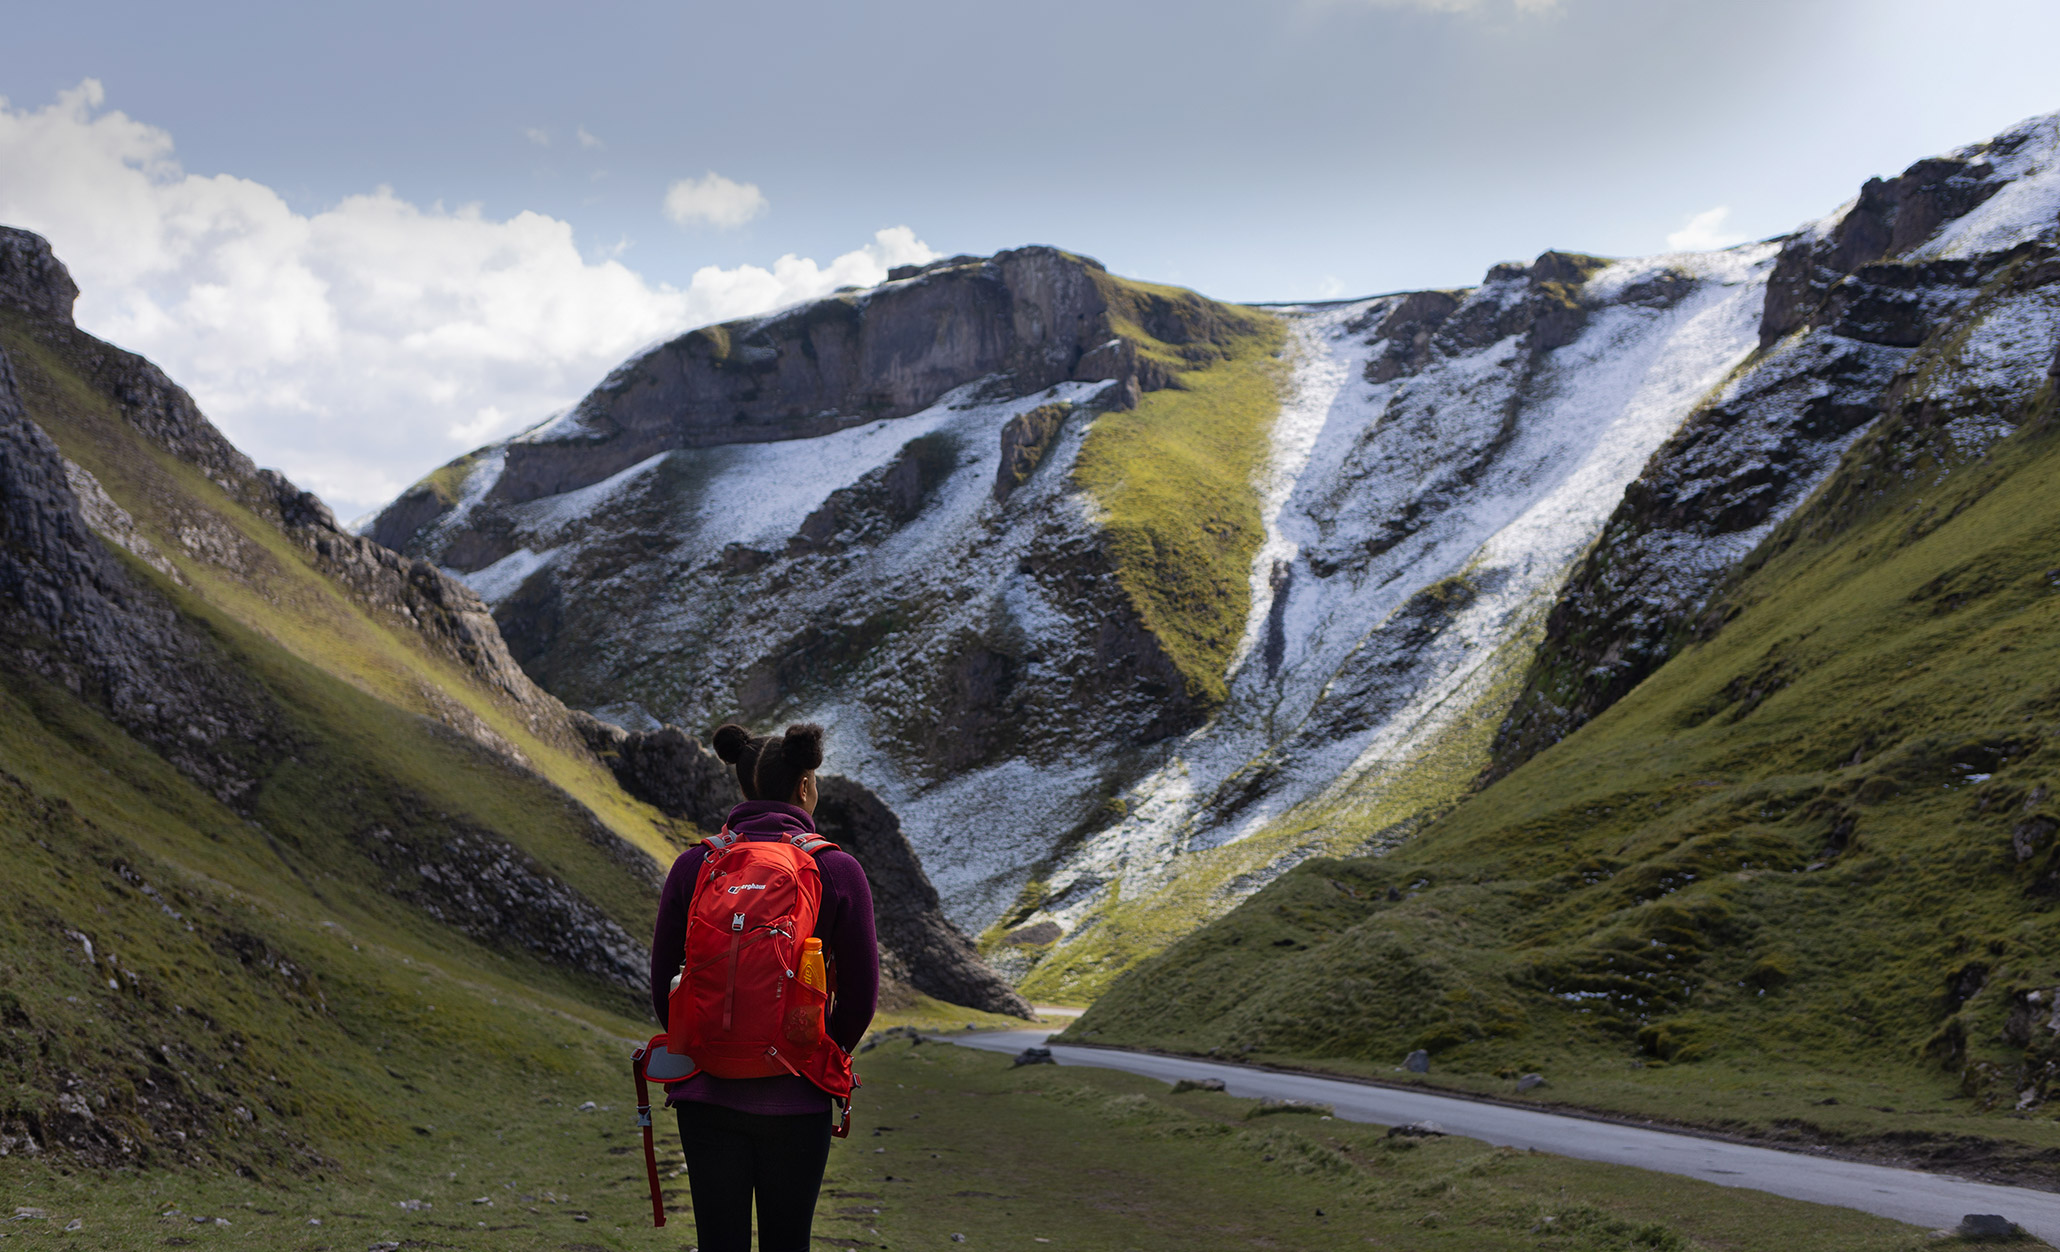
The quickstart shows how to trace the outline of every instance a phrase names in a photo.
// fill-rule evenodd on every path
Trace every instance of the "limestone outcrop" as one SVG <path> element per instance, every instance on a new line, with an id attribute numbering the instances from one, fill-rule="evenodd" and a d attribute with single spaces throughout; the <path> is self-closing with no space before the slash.
<path id="1" fill-rule="evenodd" d="M 73 324 L 73 308 L 80 290 L 41 236 L 16 228 L 0 226 L 0 309 L 10 309 L 69 326 Z"/>
<path id="2" fill-rule="evenodd" d="M 667 450 L 809 438 L 922 411 L 956 388 L 980 381 L 1011 395 L 1027 395 L 1067 381 L 1117 381 L 1116 394 L 1132 402 L 1140 387 L 1136 352 L 1121 351 L 1099 263 L 1049 247 L 1032 247 L 912 269 L 870 291 L 843 294 L 764 317 L 695 329 L 626 362 L 564 416 L 509 443 L 489 499 L 510 505 L 587 487 Z M 434 477 L 413 488 L 381 513 L 368 533 L 389 548 L 412 551 L 423 531 L 458 502 Z"/>

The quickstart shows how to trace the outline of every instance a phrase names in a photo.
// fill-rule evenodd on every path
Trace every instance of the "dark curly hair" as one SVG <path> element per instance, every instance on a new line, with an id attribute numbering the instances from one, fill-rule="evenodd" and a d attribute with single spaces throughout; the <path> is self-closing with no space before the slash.
<path id="1" fill-rule="evenodd" d="M 757 770 L 760 757 L 772 740 L 764 736 L 754 736 L 738 724 L 728 723 L 717 728 L 712 737 L 712 745 L 719 758 L 733 767 L 735 776 L 745 800 L 757 800 L 762 798 L 757 785 Z"/>
<path id="2" fill-rule="evenodd" d="M 756 762 L 756 799 L 792 802 L 803 776 L 823 764 L 824 729 L 817 723 L 790 725 L 781 738 L 765 737 Z"/>

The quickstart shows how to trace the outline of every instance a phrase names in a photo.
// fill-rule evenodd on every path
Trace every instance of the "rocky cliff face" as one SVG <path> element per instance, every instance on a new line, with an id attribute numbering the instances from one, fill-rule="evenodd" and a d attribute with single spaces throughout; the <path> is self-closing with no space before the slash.
<path id="1" fill-rule="evenodd" d="M 1614 703 L 1690 640 L 1722 626 L 1721 589 L 1782 520 L 1802 503 L 1868 428 L 1889 411 L 1922 410 L 1921 430 L 1947 464 L 1978 456 L 2013 428 L 2011 418 L 2044 376 L 2039 364 L 2055 336 L 2054 235 L 2055 124 L 2049 117 L 1947 156 L 1919 161 L 1895 180 L 1871 180 L 1851 206 L 1785 240 L 1771 276 L 1759 330 L 1760 351 L 1688 418 L 1632 484 L 1555 604 L 1521 695 L 1497 735 L 1491 778 L 1503 775 Z M 1909 472 L 1918 450 L 1906 447 L 1887 457 L 1881 473 Z"/>
<path id="2" fill-rule="evenodd" d="M 884 978 L 954 1004 L 1027 1018 L 1031 1007 L 981 958 L 966 935 L 946 918 L 937 894 L 892 811 L 864 786 L 835 774 L 821 776 L 817 828 L 861 862 L 873 893 Z M 648 732 L 629 731 L 582 714 L 574 715 L 589 742 L 630 793 L 712 832 L 723 825 L 729 810 L 743 798 L 728 767 L 695 737 L 672 725 Z"/>
<path id="3" fill-rule="evenodd" d="M 0 306 L 20 314 L 19 331 L 75 362 L 86 384 L 109 398 L 129 431 L 198 470 L 238 504 L 260 516 L 302 550 L 318 569 L 379 617 L 403 624 L 437 652 L 465 668 L 516 707 L 533 733 L 571 747 L 579 742 L 562 705 L 533 682 L 510 655 L 484 603 L 466 586 L 431 563 L 405 557 L 341 528 L 323 503 L 273 470 L 259 469 L 206 419 L 188 394 L 148 360 L 98 341 L 73 327 L 69 310 L 77 288 L 40 236 L 0 227 Z M 254 574 L 268 559 L 260 543 L 212 511 L 173 504 L 181 549 L 240 577 Z M 125 511 L 75 462 L 66 471 L 87 501 L 89 515 L 112 543 L 134 547 L 137 532 Z M 437 713 L 456 730 L 521 764 L 522 752 L 460 704 L 441 700 Z"/>
<path id="4" fill-rule="evenodd" d="M 883 287 L 813 302 L 773 315 L 698 329 L 628 360 L 567 414 L 503 446 L 484 496 L 491 503 L 516 504 L 590 487 L 657 454 L 679 449 L 811 438 L 920 412 L 957 388 L 980 381 L 997 395 L 1025 396 L 1068 381 L 1116 381 L 1113 403 L 1138 394 L 1138 361 L 1118 335 L 1098 263 L 1049 248 L 1033 248 L 902 269 Z M 446 478 L 428 479 L 381 512 L 369 534 L 391 548 L 413 551 L 423 533 L 459 502 Z M 432 545 L 444 562 L 469 571 L 507 555 L 477 525 L 458 542 Z"/>
<path id="5" fill-rule="evenodd" d="M 73 326 L 73 308 L 80 291 L 65 268 L 52 253 L 45 239 L 30 232 L 0 225 L 0 309 L 10 309 L 35 318 L 66 326 Z"/>
<path id="6" fill-rule="evenodd" d="M 6 639 L 13 662 L 56 681 L 109 714 L 219 799 L 234 806 L 249 791 L 267 756 L 290 746 L 290 736 L 262 687 L 243 677 L 211 636 L 182 619 L 158 596 L 134 578 L 88 528 L 57 447 L 23 410 L 10 360 L 0 351 L 0 635 Z"/>

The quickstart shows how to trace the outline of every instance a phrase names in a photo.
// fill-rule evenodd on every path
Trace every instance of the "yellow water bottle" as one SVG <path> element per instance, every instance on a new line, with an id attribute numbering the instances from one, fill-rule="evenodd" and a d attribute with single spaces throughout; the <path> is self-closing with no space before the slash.
<path id="1" fill-rule="evenodd" d="M 805 938 L 799 973 L 800 982 L 827 997 L 827 979 L 821 939 L 813 937 Z"/>
<path id="2" fill-rule="evenodd" d="M 784 1032 L 789 1043 L 799 1050 L 813 1050 L 823 1038 L 827 992 L 827 980 L 821 941 L 812 937 L 805 940 L 797 974 L 799 983 L 809 990 L 796 994 L 784 1013 Z"/>

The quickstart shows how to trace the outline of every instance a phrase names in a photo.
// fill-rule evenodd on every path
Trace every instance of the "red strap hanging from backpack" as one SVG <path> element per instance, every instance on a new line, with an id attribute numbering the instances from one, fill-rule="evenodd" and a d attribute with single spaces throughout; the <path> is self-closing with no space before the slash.
<path id="1" fill-rule="evenodd" d="M 666 1223 L 661 1186 L 656 1162 L 652 1120 L 644 1062 L 649 1048 L 640 1047 L 632 1055 L 632 1069 L 637 1091 L 638 1124 L 641 1128 L 653 1214 L 653 1226 L 662 1228 Z"/>

